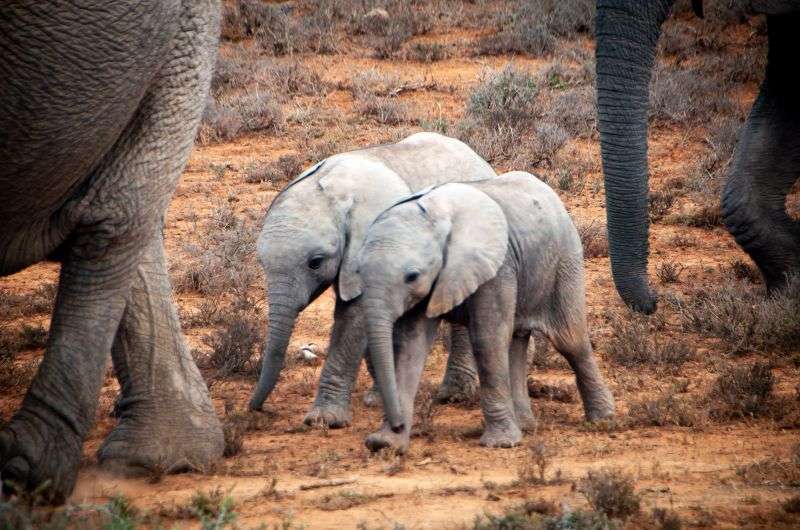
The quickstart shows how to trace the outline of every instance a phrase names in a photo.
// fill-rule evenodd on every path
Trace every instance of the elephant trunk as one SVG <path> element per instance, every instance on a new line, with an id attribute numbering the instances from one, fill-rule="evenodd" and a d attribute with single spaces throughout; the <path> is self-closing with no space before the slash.
<path id="1" fill-rule="evenodd" d="M 596 28 L 597 108 L 605 184 L 609 246 L 613 278 L 618 292 L 628 306 L 640 312 L 651 313 L 656 309 L 655 295 L 649 288 L 647 276 L 649 219 L 648 210 L 648 186 L 647 141 L 649 86 L 661 25 L 668 14 L 672 1 L 666 0 L 647 2 L 616 0 L 598 0 Z"/>
<path id="2" fill-rule="evenodd" d="M 384 406 L 384 412 L 389 425 L 394 432 L 401 432 L 404 427 L 403 416 L 398 394 L 395 371 L 393 340 L 393 334 L 394 320 L 385 316 L 386 310 L 381 308 L 367 307 L 368 321 L 367 329 L 368 337 L 368 347 L 373 365 L 376 382 L 380 390 Z"/>
<path id="3" fill-rule="evenodd" d="M 285 355 L 294 324 L 299 312 L 297 303 L 292 296 L 270 292 L 269 296 L 268 327 L 268 333 L 265 347 L 262 354 L 262 365 L 259 380 L 255 388 L 249 404 L 250 410 L 260 410 L 265 400 L 270 394 L 274 388 L 284 364 Z"/>

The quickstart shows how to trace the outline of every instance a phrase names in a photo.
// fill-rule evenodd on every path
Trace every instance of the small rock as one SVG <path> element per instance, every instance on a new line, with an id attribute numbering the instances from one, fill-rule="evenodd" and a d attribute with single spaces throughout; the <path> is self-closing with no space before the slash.
<path id="1" fill-rule="evenodd" d="M 319 359 L 319 347 L 313 343 L 309 343 L 302 346 L 301 347 L 298 353 L 298 357 L 302 360 L 307 363 L 312 364 L 316 363 Z"/>

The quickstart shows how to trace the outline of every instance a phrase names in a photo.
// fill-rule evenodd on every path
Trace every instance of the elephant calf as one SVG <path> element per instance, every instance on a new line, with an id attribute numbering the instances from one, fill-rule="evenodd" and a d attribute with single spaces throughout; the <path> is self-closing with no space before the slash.
<path id="1" fill-rule="evenodd" d="M 532 175 L 514 171 L 488 181 L 471 183 L 452 183 L 410 196 L 382 213 L 370 227 L 359 257 L 359 271 L 344 280 L 359 285 L 367 315 L 368 342 L 387 416 L 382 429 L 366 438 L 367 446 L 374 451 L 388 446 L 402 452 L 407 449 L 413 413 L 413 401 L 438 322 L 444 319 L 467 326 L 477 364 L 485 429 L 480 443 L 490 447 L 511 447 L 521 442 L 521 429 L 529 429 L 534 422 L 527 391 L 527 342 L 533 329 L 543 332 L 573 368 L 588 420 L 595 420 L 613 415 L 613 399 L 598 369 L 587 332 L 582 247 L 577 231 L 556 193 Z"/>
<path id="2" fill-rule="evenodd" d="M 360 361 L 368 347 L 361 303 L 351 282 L 355 259 L 367 229 L 377 215 L 398 199 L 427 186 L 456 181 L 489 179 L 497 176 L 492 167 L 463 142 L 434 133 L 417 133 L 397 143 L 335 155 L 317 164 L 296 178 L 276 197 L 268 211 L 258 243 L 258 254 L 266 275 L 269 307 L 269 325 L 260 378 L 250 402 L 250 409 L 259 409 L 276 384 L 283 366 L 288 343 L 297 315 L 332 284 L 337 292 L 329 354 L 324 365 L 314 406 L 306 416 L 305 423 L 340 427 L 350 423 L 350 394 Z M 452 351 L 440 397 L 447 398 L 475 387 L 477 379 L 465 329 L 455 326 L 453 330 Z"/>

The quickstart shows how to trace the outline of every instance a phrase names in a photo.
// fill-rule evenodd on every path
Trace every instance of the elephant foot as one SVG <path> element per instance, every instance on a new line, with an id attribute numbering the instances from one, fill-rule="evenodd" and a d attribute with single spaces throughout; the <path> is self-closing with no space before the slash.
<path id="1" fill-rule="evenodd" d="M 399 454 L 403 454 L 407 452 L 410 440 L 408 429 L 404 429 L 402 433 L 396 433 L 391 430 L 388 425 L 384 425 L 380 430 L 369 435 L 365 439 L 365 444 L 368 449 L 373 452 L 377 452 L 383 449 L 390 449 Z"/>
<path id="2" fill-rule="evenodd" d="M 448 372 L 439 387 L 435 398 L 438 403 L 468 403 L 477 401 L 478 385 L 477 377 L 473 374 L 465 373 Z"/>
<path id="3" fill-rule="evenodd" d="M 514 410 L 518 427 L 524 432 L 535 432 L 538 423 L 535 416 L 528 406 L 527 410 L 518 408 Z"/>
<path id="4" fill-rule="evenodd" d="M 482 446 L 493 448 L 510 448 L 519 445 L 522 439 L 522 433 L 519 427 L 513 421 L 498 425 L 488 424 L 480 440 Z"/>
<path id="5" fill-rule="evenodd" d="M 608 389 L 605 389 L 596 396 L 586 400 L 584 404 L 585 414 L 586 420 L 591 422 L 613 418 L 615 410 L 613 397 Z"/>
<path id="6" fill-rule="evenodd" d="M 374 386 L 364 394 L 363 398 L 363 402 L 365 406 L 372 408 L 376 408 L 382 406 L 382 398 L 380 393 L 378 389 Z"/>
<path id="7" fill-rule="evenodd" d="M 208 469 L 223 456 L 224 438 L 221 424 L 213 411 L 201 412 L 194 410 L 190 412 L 177 412 L 167 417 L 160 414 L 141 414 L 135 417 L 126 411 L 116 428 L 110 433 L 99 449 L 97 455 L 101 466 L 109 471 L 126 476 L 137 476 L 188 471 L 203 471 Z"/>
<path id="8" fill-rule="evenodd" d="M 326 404 L 324 405 L 314 405 L 304 418 L 303 423 L 309 426 L 324 426 L 330 428 L 342 428 L 350 425 L 352 419 L 349 404 L 344 405 L 332 404 Z"/>
<path id="9" fill-rule="evenodd" d="M 4 493 L 36 492 L 35 503 L 62 504 L 71 493 L 75 484 L 82 451 L 82 440 L 69 428 L 54 429 L 53 425 L 62 425 L 58 419 L 49 417 L 46 423 L 39 414 L 28 419 L 22 410 L 13 421 L 0 432 L 0 480 L 2 480 Z"/>

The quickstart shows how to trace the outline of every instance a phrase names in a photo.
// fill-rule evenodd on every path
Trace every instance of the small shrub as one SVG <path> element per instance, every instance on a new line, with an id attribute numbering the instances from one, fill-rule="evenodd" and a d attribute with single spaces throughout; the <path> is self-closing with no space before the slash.
<path id="1" fill-rule="evenodd" d="M 685 301 L 677 301 L 676 304 L 684 329 L 720 339 L 730 347 L 733 354 L 751 351 L 790 353 L 798 351 L 800 344 L 800 302 L 800 280 L 792 277 L 784 291 L 766 297 L 750 284 L 737 280 L 727 280 L 715 287 L 697 290 Z"/>
<path id="2" fill-rule="evenodd" d="M 657 191 L 649 193 L 649 215 L 651 224 L 659 221 L 667 214 L 674 203 L 676 194 L 668 192 Z"/>
<path id="3" fill-rule="evenodd" d="M 563 403 L 570 403 L 574 402 L 574 394 L 569 388 L 559 385 L 551 385 L 537 381 L 532 378 L 528 378 L 527 383 L 528 393 L 529 397 L 536 399 L 546 399 Z"/>
<path id="4" fill-rule="evenodd" d="M 267 130 L 276 131 L 282 129 L 284 122 L 283 112 L 274 95 L 267 91 L 257 89 L 230 98 L 220 104 L 237 111 L 242 119 L 243 129 L 247 131 L 258 131 Z"/>
<path id="5" fill-rule="evenodd" d="M 759 362 L 749 366 L 733 366 L 728 368 L 718 377 L 711 390 L 709 397 L 711 413 L 714 418 L 721 419 L 734 419 L 763 416 L 770 412 L 773 401 L 773 395 L 774 377 L 768 364 Z"/>
<path id="6" fill-rule="evenodd" d="M 439 61 L 445 59 L 449 56 L 448 48 L 444 45 L 439 43 L 431 43 L 419 42 L 411 45 L 407 54 L 408 59 L 419 61 L 425 63 L 430 63 Z"/>
<path id="7" fill-rule="evenodd" d="M 584 258 L 588 259 L 602 257 L 608 257 L 609 253 L 608 246 L 607 234 L 605 226 L 599 220 L 593 220 L 587 223 L 583 222 L 577 223 L 577 229 L 582 243 Z"/>
<path id="8" fill-rule="evenodd" d="M 204 338 L 204 343 L 212 349 L 208 359 L 208 365 L 216 369 L 218 377 L 223 377 L 233 374 L 258 374 L 258 363 L 253 361 L 253 357 L 261 343 L 261 330 L 257 317 L 246 312 L 235 310 L 221 317 L 221 328 L 212 333 Z"/>
<path id="9" fill-rule="evenodd" d="M 612 341 L 608 347 L 609 355 L 613 362 L 625 367 L 658 365 L 677 369 L 693 355 L 692 350 L 688 343 L 678 340 L 667 339 L 662 341 L 663 332 L 650 333 L 651 322 L 647 317 L 629 312 L 624 317 L 614 316 L 611 321 L 612 333 L 616 340 Z"/>
<path id="10" fill-rule="evenodd" d="M 373 117 L 380 123 L 386 125 L 395 125 L 410 121 L 410 108 L 408 104 L 394 97 L 387 97 L 371 95 L 366 95 L 356 101 L 356 108 L 359 113 L 365 116 Z"/>
<path id="11" fill-rule="evenodd" d="M 608 469 L 602 469 L 598 471 L 591 471 L 580 481 L 578 489 L 587 499 L 589 503 L 594 509 L 603 513 L 610 518 L 625 518 L 640 512 L 640 497 L 634 492 L 634 481 L 632 477 L 620 471 Z"/>
<path id="12" fill-rule="evenodd" d="M 679 515 L 673 511 L 661 508 L 653 508 L 653 518 L 658 525 L 659 530 L 681 530 L 683 527 L 683 522 Z"/>
<path id="13" fill-rule="evenodd" d="M 757 284 L 761 283 L 762 277 L 760 271 L 751 263 L 740 259 L 736 259 L 727 266 L 722 266 L 723 272 L 731 274 L 736 280 L 745 280 L 750 283 Z"/>
<path id="14" fill-rule="evenodd" d="M 596 119 L 594 88 L 589 86 L 580 86 L 557 91 L 555 96 L 549 104 L 545 117 L 561 126 L 571 137 L 590 137 L 596 129 L 595 123 Z"/>
<path id="15" fill-rule="evenodd" d="M 550 458 L 553 456 L 551 451 L 542 440 L 538 440 L 529 444 L 525 457 L 519 464 L 517 469 L 518 483 L 526 486 L 547 484 L 545 476 L 550 463 Z"/>
<path id="16" fill-rule="evenodd" d="M 304 158 L 296 154 L 281 155 L 277 160 L 266 163 L 256 163 L 246 167 L 244 179 L 246 183 L 256 183 L 267 182 L 277 187 L 283 187 L 303 170 Z"/>
<path id="17" fill-rule="evenodd" d="M 502 70 L 492 74 L 484 74 L 478 87 L 471 92 L 467 105 L 467 115 L 478 120 L 487 126 L 492 127 L 500 125 L 513 125 L 519 122 L 526 123 L 535 117 L 540 112 L 536 105 L 536 97 L 539 90 L 532 76 L 526 72 L 510 65 Z"/>
<path id="18" fill-rule="evenodd" d="M 735 470 L 737 475 L 746 483 L 752 485 L 763 485 L 789 487 L 795 488 L 800 487 L 800 444 L 795 444 L 792 448 L 788 459 L 781 459 L 774 456 L 748 464 L 737 466 Z"/>
<path id="19" fill-rule="evenodd" d="M 478 44 L 477 49 L 479 54 L 493 55 L 503 53 L 526 53 L 536 56 L 549 54 L 555 51 L 558 37 L 572 38 L 580 33 L 592 33 L 594 26 L 595 4 L 588 0 L 573 0 L 569 1 L 546 0 L 535 2 L 517 1 L 507 8 L 498 33 L 492 36 L 483 38 Z"/>
<path id="20" fill-rule="evenodd" d="M 663 284 L 678 283 L 680 275 L 685 269 L 685 266 L 672 261 L 664 261 L 656 266 L 656 274 L 659 280 Z"/>
<path id="21" fill-rule="evenodd" d="M 632 427 L 641 426 L 654 426 L 659 427 L 671 425 L 683 427 L 698 427 L 704 422 L 704 418 L 696 404 L 691 402 L 685 397 L 679 396 L 679 389 L 674 388 L 658 397 L 647 397 L 638 401 L 634 401 L 629 407 L 627 425 Z"/>

